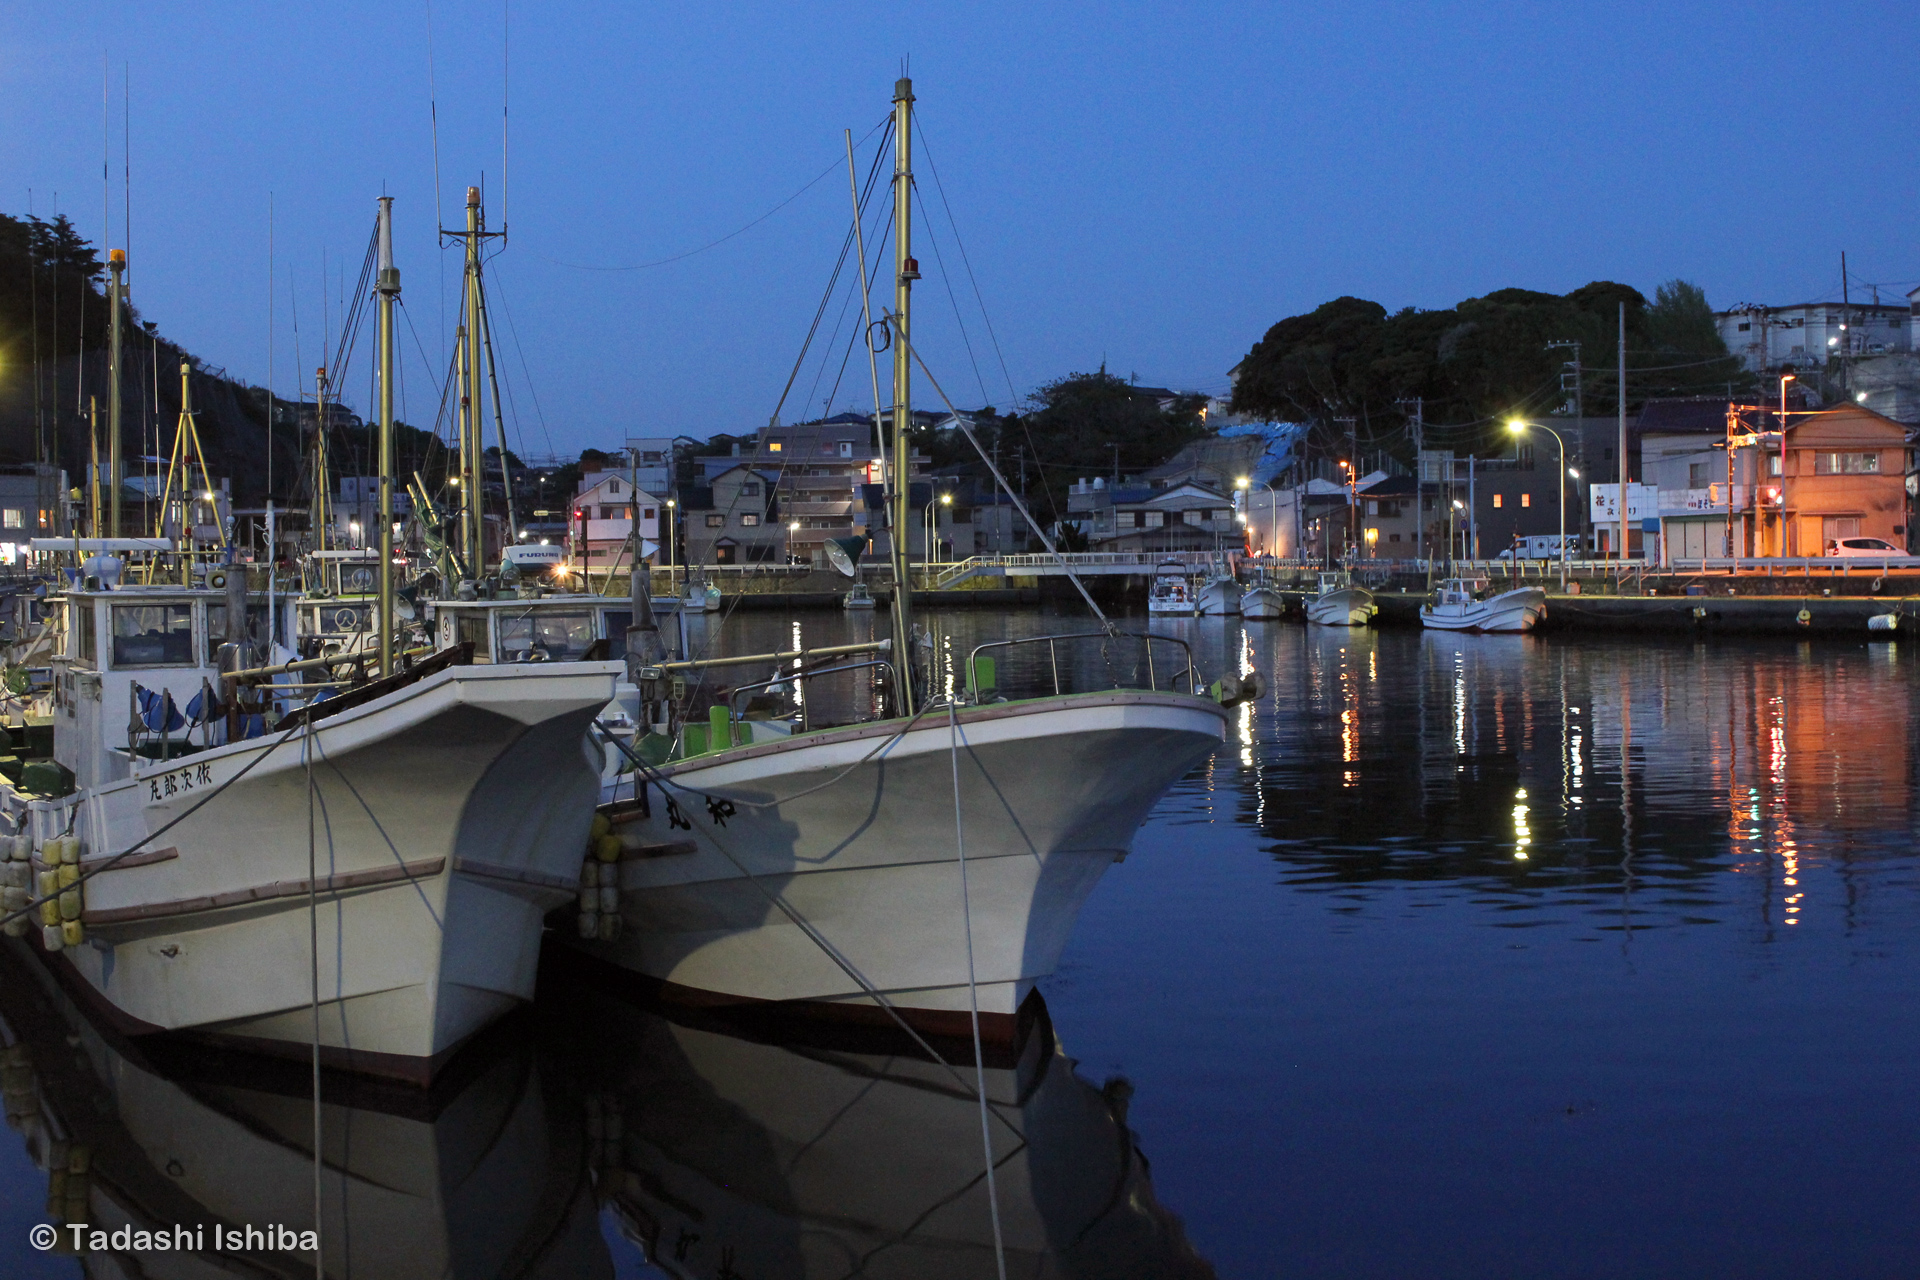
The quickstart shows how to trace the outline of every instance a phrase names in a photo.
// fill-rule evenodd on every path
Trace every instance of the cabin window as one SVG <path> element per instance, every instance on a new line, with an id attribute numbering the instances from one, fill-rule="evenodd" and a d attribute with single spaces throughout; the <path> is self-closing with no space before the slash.
<path id="1" fill-rule="evenodd" d="M 247 635 L 230 636 L 228 626 L 228 608 L 224 602 L 207 604 L 207 634 L 205 660 L 208 665 L 217 665 L 217 652 L 220 645 L 229 641 L 248 641 L 267 635 L 268 613 L 265 604 L 250 604 L 246 605 Z"/>
<path id="2" fill-rule="evenodd" d="M 112 663 L 115 668 L 166 666 L 189 666 L 194 664 L 192 612 L 191 604 L 155 603 L 138 605 L 115 605 L 111 607 L 113 639 Z"/>
<path id="3" fill-rule="evenodd" d="M 97 665 L 97 650 L 95 612 L 91 602 L 77 602 L 70 606 L 72 624 L 77 634 L 79 660 L 90 665 Z"/>
<path id="4" fill-rule="evenodd" d="M 602 613 L 605 635 L 609 643 L 608 658 L 617 660 L 624 658 L 626 651 L 626 633 L 632 625 L 633 614 L 630 610 L 609 610 Z"/>
<path id="5" fill-rule="evenodd" d="M 1815 454 L 1814 475 L 1847 474 L 1877 474 L 1880 469 L 1880 454 L 1875 452 L 1832 453 L 1823 452 Z"/>
<path id="6" fill-rule="evenodd" d="M 541 611 L 515 617 L 501 616 L 498 627 L 500 661 L 517 662 L 542 660 L 559 661 L 578 661 L 597 638 L 593 615 L 588 612 Z"/>
<path id="7" fill-rule="evenodd" d="M 487 620 L 485 612 L 463 612 L 457 614 L 457 630 L 456 643 L 473 643 L 473 662 L 486 663 L 493 661 L 489 641 Z"/>

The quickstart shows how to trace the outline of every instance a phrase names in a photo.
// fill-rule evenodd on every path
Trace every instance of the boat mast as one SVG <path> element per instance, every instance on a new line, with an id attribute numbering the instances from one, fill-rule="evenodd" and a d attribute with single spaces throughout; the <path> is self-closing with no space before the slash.
<path id="1" fill-rule="evenodd" d="M 123 333 L 126 255 L 123 249 L 109 252 L 110 288 L 110 355 L 108 412 L 110 489 L 109 518 L 110 537 L 121 537 L 122 497 L 120 479 L 122 464 L 121 458 Z M 98 527 L 93 532 L 98 537 Z"/>
<path id="2" fill-rule="evenodd" d="M 484 515 L 481 491 L 482 413 L 479 388 L 480 348 L 480 250 L 483 223 L 479 187 L 467 188 L 467 224 L 465 236 L 464 326 L 461 336 L 461 480 L 463 511 L 463 547 L 469 576 L 477 581 L 485 570 Z"/>
<path id="3" fill-rule="evenodd" d="M 328 529 L 330 522 L 328 503 L 331 485 L 327 441 L 327 370 L 322 366 L 316 369 L 316 407 L 314 433 L 314 451 L 310 479 L 309 524 L 313 550 L 324 551 L 328 549 Z"/>
<path id="4" fill-rule="evenodd" d="M 379 539 L 377 642 L 380 676 L 394 675 L 395 648 L 394 621 L 393 530 L 394 521 L 393 484 L 394 462 L 393 432 L 395 357 L 394 301 L 400 291 L 400 274 L 393 264 L 391 229 L 392 197 L 381 197 L 378 202 L 378 273 L 376 279 L 379 350 L 379 429 L 378 433 Z"/>
<path id="5" fill-rule="evenodd" d="M 895 334 L 893 344 L 893 448 L 890 545 L 894 581 L 893 606 L 895 637 L 894 657 L 898 671 L 900 714 L 912 715 L 917 707 L 914 687 L 908 539 L 911 526 L 910 445 L 910 354 L 909 350 L 911 282 L 920 277 L 910 242 L 911 188 L 911 119 L 913 96 L 910 78 L 897 79 L 893 100 L 896 161 L 893 181 L 895 210 Z"/>

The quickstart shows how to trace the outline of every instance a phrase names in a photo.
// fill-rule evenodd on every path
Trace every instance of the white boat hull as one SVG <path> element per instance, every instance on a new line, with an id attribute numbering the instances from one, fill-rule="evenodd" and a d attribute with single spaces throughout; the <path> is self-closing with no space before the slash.
<path id="1" fill-rule="evenodd" d="M 1204 584 L 1197 596 L 1198 612 L 1201 616 L 1236 616 L 1240 614 L 1242 589 L 1239 583 L 1229 578 L 1216 578 Z"/>
<path id="2" fill-rule="evenodd" d="M 1255 587 L 1246 591 L 1241 598 L 1241 615 L 1247 620 L 1274 620 L 1282 618 L 1286 612 L 1284 599 L 1279 592 L 1269 587 Z"/>
<path id="3" fill-rule="evenodd" d="M 700 796 L 672 793 L 691 830 L 677 828 L 657 786 L 649 788 L 650 816 L 619 814 L 621 937 L 612 943 L 560 936 L 596 956 L 665 984 L 669 996 L 692 1000 L 813 1002 L 864 1020 L 882 1016 L 866 987 L 937 1033 L 966 1033 L 969 1001 L 960 873 L 955 841 L 953 757 L 946 714 L 936 710 L 894 741 L 899 721 L 832 730 L 695 758 L 661 770 L 673 784 L 721 800 L 774 803 L 715 817 Z M 1080 907 L 1108 865 L 1125 855 L 1135 830 L 1162 792 L 1222 741 L 1226 714 L 1210 701 L 1181 695 L 1115 692 L 965 708 L 958 715 L 960 789 L 979 1005 L 992 1034 L 1009 1035 L 1014 1013 L 1038 979 L 1052 972 Z M 771 899 L 773 895 L 826 941 L 865 982 L 856 981 Z M 618 791 L 632 797 L 631 776 Z"/>
<path id="4" fill-rule="evenodd" d="M 172 820 L 179 823 L 85 886 L 85 943 L 56 952 L 127 1033 L 194 1030 L 276 1051 L 304 1053 L 313 1035 L 310 885 L 317 905 L 321 1048 L 328 1058 L 354 1070 L 424 1080 L 467 1038 L 532 994 L 544 913 L 575 895 L 601 757 L 586 747 L 585 729 L 612 694 L 617 663 L 455 667 L 314 724 L 311 814 L 303 731 L 276 747 L 277 734 L 144 766 L 135 776 L 62 801 L 25 805 L 38 845 L 78 812 L 74 827 L 94 857 L 126 849 Z M 260 762 L 196 811 L 192 807 L 254 760 Z M 17 814 L 23 797 L 9 788 L 0 797 Z"/>
<path id="5" fill-rule="evenodd" d="M 1421 617 L 1424 627 L 1437 630 L 1511 633 L 1531 631 L 1546 614 L 1546 597 L 1544 591 L 1534 588 L 1517 588 L 1482 600 L 1447 606 L 1422 606 Z"/>
<path id="6" fill-rule="evenodd" d="M 1349 587 L 1313 596 L 1306 601 L 1305 609 L 1308 622 L 1312 624 L 1335 626 L 1367 626 L 1378 610 L 1371 592 L 1363 588 Z"/>

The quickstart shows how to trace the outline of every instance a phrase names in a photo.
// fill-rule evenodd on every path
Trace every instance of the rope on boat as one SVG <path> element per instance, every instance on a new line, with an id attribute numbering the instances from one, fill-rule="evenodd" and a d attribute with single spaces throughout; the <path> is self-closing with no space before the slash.
<path id="1" fill-rule="evenodd" d="M 796 926 L 884 1012 L 930 1060 L 944 1068 L 960 1088 L 968 1087 L 964 1077 L 907 1022 L 894 1004 L 862 974 L 809 922 L 780 895 L 762 884 L 730 850 L 710 831 L 706 837 L 718 852 L 739 872 L 743 879 Z M 609 734 L 608 739 L 632 761 L 636 771 L 661 786 L 664 794 L 669 787 L 706 798 L 704 793 L 673 784 L 623 743 Z M 1017 1135 L 1019 1130 L 1001 1116 L 1002 1121 Z M 607 733 L 606 727 L 596 720 L 596 727 Z M 926 713 L 924 708 L 914 719 Z"/>
<path id="2" fill-rule="evenodd" d="M 178 816 L 133 844 L 94 867 L 80 872 L 74 884 L 81 884 L 99 874 L 115 868 L 119 863 L 195 813 L 241 779 L 276 749 L 288 741 L 303 726 L 295 725 L 270 744 L 231 778 L 220 784 Z M 58 893 L 36 899 L 0 919 L 0 928 L 30 914 L 48 901 L 57 901 Z"/>
<path id="3" fill-rule="evenodd" d="M 983 1053 L 978 1006 L 977 981 L 971 920 L 969 883 L 964 844 L 964 833 L 958 759 L 958 736 L 956 706 L 950 700 L 947 704 L 948 714 L 956 835 L 956 849 L 961 889 L 972 1038 L 985 1172 L 999 1280 L 1006 1280 L 1007 1274 L 985 1085 Z"/>
<path id="4" fill-rule="evenodd" d="M 317 885 L 316 788 L 313 771 L 313 720 L 307 717 L 301 724 L 306 730 L 302 746 L 308 796 L 309 859 L 308 898 L 310 929 L 311 1086 L 312 1096 L 313 1174 L 313 1208 L 316 1245 L 314 1262 L 316 1280 L 324 1280 L 320 1234 L 323 1228 L 322 1205 L 323 1181 L 318 926 Z"/>

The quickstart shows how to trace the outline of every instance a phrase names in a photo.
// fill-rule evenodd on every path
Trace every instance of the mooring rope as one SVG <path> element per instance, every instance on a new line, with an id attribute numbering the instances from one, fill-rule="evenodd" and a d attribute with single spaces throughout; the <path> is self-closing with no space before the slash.
<path id="1" fill-rule="evenodd" d="M 1006 1280 L 1007 1274 L 994 1164 L 984 1072 L 984 1059 L 980 1026 L 975 958 L 971 920 L 969 883 L 964 843 L 964 831 L 958 757 L 958 737 L 956 707 L 951 700 L 947 703 L 948 711 L 956 836 L 956 851 L 961 888 L 972 1040 L 976 1072 L 976 1083 L 986 1180 L 999 1280 Z"/>
<path id="2" fill-rule="evenodd" d="M 321 1248 L 323 1171 L 317 885 L 316 788 L 313 771 L 313 718 L 303 719 L 305 731 L 302 750 L 307 784 L 309 853 L 308 897 L 310 924 L 310 972 L 312 1125 L 313 1139 L 313 1208 L 316 1245 L 314 1264 L 316 1280 L 324 1280 L 323 1253 Z"/>

